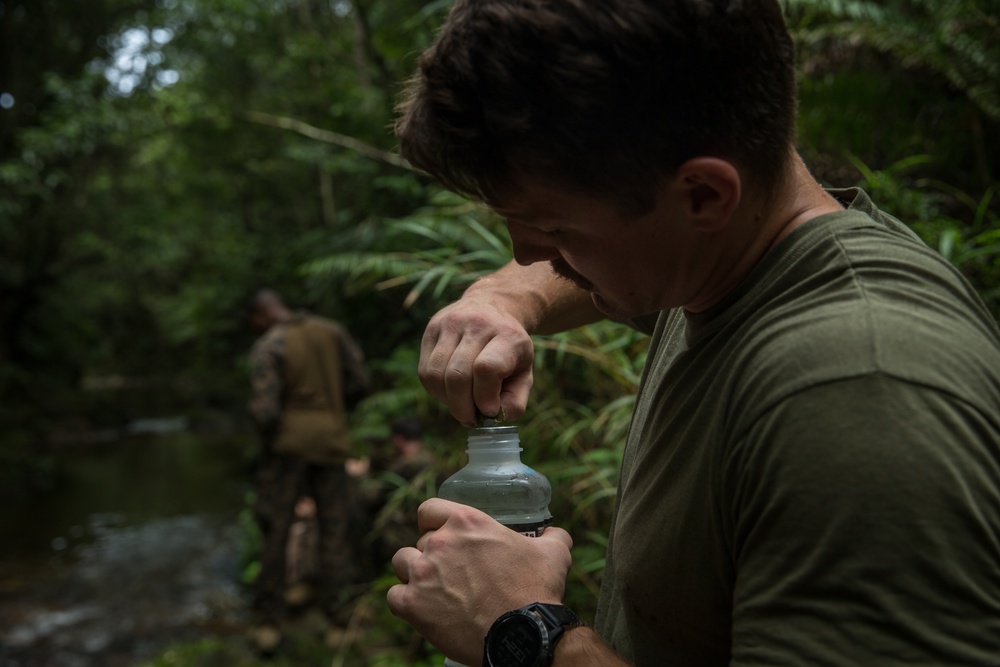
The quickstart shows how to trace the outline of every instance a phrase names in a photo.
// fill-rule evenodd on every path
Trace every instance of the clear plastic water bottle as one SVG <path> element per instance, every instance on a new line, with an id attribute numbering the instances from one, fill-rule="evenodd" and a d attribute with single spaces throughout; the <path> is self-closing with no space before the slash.
<path id="1" fill-rule="evenodd" d="M 447 479 L 439 488 L 438 497 L 477 508 L 513 530 L 530 537 L 538 537 L 552 521 L 549 505 L 551 498 L 551 485 L 545 476 L 520 461 L 521 448 L 517 428 L 511 425 L 498 426 L 495 420 L 486 420 L 483 427 L 469 429 L 467 454 L 469 458 L 467 465 Z M 464 667 L 458 663 L 445 658 L 444 667 Z"/>
<path id="2" fill-rule="evenodd" d="M 486 420 L 484 427 L 469 429 L 467 454 L 469 458 L 467 465 L 447 479 L 439 488 L 438 497 L 478 508 L 509 528 L 530 537 L 538 537 L 552 521 L 549 505 L 551 498 L 551 486 L 545 476 L 521 462 L 520 455 L 521 450 L 517 427 L 512 425 L 498 425 L 492 420 Z"/>

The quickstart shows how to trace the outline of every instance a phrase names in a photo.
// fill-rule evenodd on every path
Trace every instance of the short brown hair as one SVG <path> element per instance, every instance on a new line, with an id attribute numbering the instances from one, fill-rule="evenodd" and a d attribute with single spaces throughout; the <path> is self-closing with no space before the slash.
<path id="1" fill-rule="evenodd" d="M 767 188 L 779 177 L 794 137 L 796 109 L 793 46 L 776 0 L 457 0 L 435 43 L 424 53 L 402 101 L 396 127 L 404 157 L 454 191 L 492 204 L 515 185 L 514 179 L 524 174 L 550 185 L 619 201 L 637 214 L 650 207 L 655 184 L 693 156 L 712 155 L 734 161 L 751 178 Z"/>

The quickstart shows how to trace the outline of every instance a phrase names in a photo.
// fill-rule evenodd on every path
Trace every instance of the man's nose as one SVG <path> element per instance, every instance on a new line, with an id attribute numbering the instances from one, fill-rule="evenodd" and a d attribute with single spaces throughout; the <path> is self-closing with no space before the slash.
<path id="1" fill-rule="evenodd" d="M 514 258 L 517 263 L 525 266 L 533 263 L 550 261 L 561 258 L 561 254 L 544 232 L 515 222 L 508 221 L 507 226 L 512 243 Z"/>

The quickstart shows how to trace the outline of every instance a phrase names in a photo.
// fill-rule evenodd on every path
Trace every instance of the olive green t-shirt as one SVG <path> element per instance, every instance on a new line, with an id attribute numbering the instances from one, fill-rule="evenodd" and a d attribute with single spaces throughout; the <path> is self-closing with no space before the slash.
<path id="1" fill-rule="evenodd" d="M 654 331 L 624 457 L 617 505 L 595 628 L 615 650 L 642 666 L 747 665 L 1000 665 L 1000 339 L 995 322 L 964 278 L 899 222 L 876 210 L 863 192 L 852 190 L 836 193 L 850 209 L 812 219 L 782 240 L 725 301 L 709 312 L 695 315 L 679 310 L 661 314 Z"/>

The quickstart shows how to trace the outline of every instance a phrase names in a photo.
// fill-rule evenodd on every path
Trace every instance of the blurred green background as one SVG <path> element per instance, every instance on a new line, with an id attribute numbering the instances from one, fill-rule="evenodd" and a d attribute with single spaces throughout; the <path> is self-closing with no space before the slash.
<path id="1" fill-rule="evenodd" d="M 451 3 L 443 0 L 0 0 L 0 489 L 0 497 L 10 505 L 48 496 L 61 483 L 59 460 L 66 449 L 144 420 L 184 419 L 184 427 L 238 438 L 233 457 L 250 459 L 255 443 L 245 420 L 246 356 L 252 338 L 245 321 L 245 298 L 256 286 L 272 285 L 292 303 L 340 320 L 354 332 L 372 364 L 377 389 L 353 416 L 359 449 L 385 439 L 392 418 L 420 416 L 444 473 L 462 464 L 464 432 L 419 386 L 415 372 L 420 336 L 426 319 L 477 277 L 507 262 L 511 251 L 500 220 L 418 176 L 395 155 L 391 126 L 397 94 Z M 1000 18 L 995 0 L 786 0 L 783 4 L 800 53 L 800 150 L 821 182 L 836 187 L 859 185 L 960 268 L 1000 316 Z M 539 341 L 533 402 L 520 426 L 525 460 L 549 476 L 556 491 L 552 510 L 577 541 L 568 603 L 590 618 L 600 578 L 620 454 L 646 339 L 619 325 L 604 323 Z M 437 664 L 438 657 L 413 650 L 413 634 L 384 609 L 384 591 L 393 581 L 387 569 L 364 598 L 373 628 L 336 653 L 304 642 L 274 664 Z M 170 646 L 149 665 L 254 664 L 224 636 L 206 636 Z M 425 484 L 396 489 L 393 503 L 410 503 L 435 491 Z M 33 520 L 30 508 L 17 514 L 24 524 Z"/>

